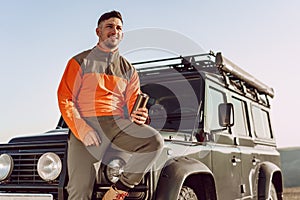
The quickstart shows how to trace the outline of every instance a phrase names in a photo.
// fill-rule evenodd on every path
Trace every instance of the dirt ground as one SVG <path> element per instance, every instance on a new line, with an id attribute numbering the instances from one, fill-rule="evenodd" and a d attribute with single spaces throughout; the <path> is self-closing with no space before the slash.
<path id="1" fill-rule="evenodd" d="M 284 198 L 282 199 L 287 200 L 300 200 L 300 187 L 295 187 L 293 188 L 286 188 L 285 187 L 283 196 Z"/>

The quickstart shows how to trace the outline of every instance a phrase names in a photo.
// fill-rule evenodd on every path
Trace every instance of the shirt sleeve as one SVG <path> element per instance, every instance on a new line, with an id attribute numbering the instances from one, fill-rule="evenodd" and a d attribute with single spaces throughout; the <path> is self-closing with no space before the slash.
<path id="1" fill-rule="evenodd" d="M 76 99 L 80 89 L 82 80 L 82 71 L 80 66 L 78 62 L 73 58 L 68 62 L 59 86 L 57 94 L 58 98 L 58 103 L 61 114 L 66 123 L 73 133 L 78 139 L 82 141 L 88 132 L 88 131 L 93 130 L 81 117 L 79 112 L 76 106 Z"/>
<path id="2" fill-rule="evenodd" d="M 128 96 L 126 100 L 127 100 L 127 106 L 129 114 L 129 116 L 132 110 L 138 95 L 139 94 L 141 93 L 140 87 L 140 83 L 138 74 L 135 70 L 135 72 L 133 76 L 128 85 L 126 95 L 127 93 L 127 97 Z M 147 117 L 145 124 L 149 125 L 151 121 L 150 117 L 148 115 L 148 119 Z"/>
<path id="3" fill-rule="evenodd" d="M 139 93 L 141 93 L 140 88 L 140 83 L 138 74 L 135 69 L 133 73 L 133 74 L 127 86 L 126 91 L 126 95 L 125 99 L 127 103 L 128 113 L 130 114 L 133 108 L 135 102 Z"/>

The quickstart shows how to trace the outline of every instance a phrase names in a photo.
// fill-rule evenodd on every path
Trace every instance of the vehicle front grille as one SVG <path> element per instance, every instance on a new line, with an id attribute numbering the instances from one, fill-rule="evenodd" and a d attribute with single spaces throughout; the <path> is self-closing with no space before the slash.
<path id="1" fill-rule="evenodd" d="M 17 153 L 15 154 L 11 154 L 12 157 L 14 161 L 14 168 L 9 182 L 13 184 L 20 184 L 37 183 L 41 184 L 46 183 L 39 176 L 37 172 L 37 164 L 39 157 L 43 154 L 41 153 Z"/>
<path id="2" fill-rule="evenodd" d="M 45 153 L 49 152 L 53 152 L 57 154 L 61 159 L 63 166 L 66 159 L 66 143 L 64 142 L 60 143 L 34 144 L 25 144 L 13 145 L 8 149 L 5 150 L 6 152 L 1 151 L 1 153 L 6 153 L 10 155 L 13 159 L 14 163 L 14 167 L 11 175 L 8 181 L 6 181 L 6 184 L 37 184 L 39 185 L 44 184 L 57 185 L 59 181 L 59 178 L 51 182 L 47 182 L 42 179 L 38 174 L 37 169 L 37 164 L 40 157 Z"/>

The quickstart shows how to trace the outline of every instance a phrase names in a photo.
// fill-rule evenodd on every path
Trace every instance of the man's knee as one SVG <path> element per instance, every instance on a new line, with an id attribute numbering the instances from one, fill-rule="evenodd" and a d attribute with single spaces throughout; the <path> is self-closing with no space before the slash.
<path id="1" fill-rule="evenodd" d="M 157 135 L 154 135 L 150 141 L 150 145 L 152 148 L 152 150 L 160 150 L 162 149 L 164 144 L 164 140 L 160 134 L 155 134 Z"/>

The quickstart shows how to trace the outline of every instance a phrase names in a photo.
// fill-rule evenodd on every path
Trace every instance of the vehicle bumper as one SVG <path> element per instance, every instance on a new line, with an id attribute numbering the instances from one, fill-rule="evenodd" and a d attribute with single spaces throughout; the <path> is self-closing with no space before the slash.
<path id="1" fill-rule="evenodd" d="M 50 194 L 28 194 L 12 193 L 6 194 L 0 193 L 0 200 L 53 200 L 53 196 Z"/>

